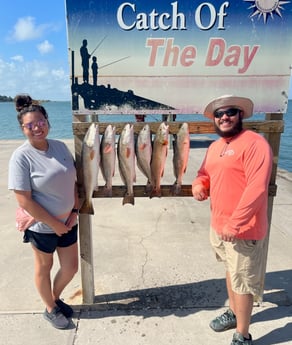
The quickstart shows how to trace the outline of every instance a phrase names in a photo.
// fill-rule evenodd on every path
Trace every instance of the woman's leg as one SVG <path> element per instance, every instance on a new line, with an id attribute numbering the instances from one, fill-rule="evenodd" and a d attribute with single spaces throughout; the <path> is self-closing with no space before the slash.
<path id="1" fill-rule="evenodd" d="M 53 264 L 53 253 L 46 253 L 39 250 L 32 245 L 34 256 L 34 272 L 35 284 L 38 291 L 42 299 L 46 306 L 48 312 L 50 313 L 56 305 L 55 300 L 52 294 L 51 281 L 50 274 Z"/>
<path id="2" fill-rule="evenodd" d="M 58 255 L 60 266 L 60 268 L 57 273 L 54 279 L 53 286 L 53 296 L 54 300 L 59 299 L 61 294 L 64 289 L 72 279 L 78 270 L 78 246 L 77 242 L 72 245 L 68 247 L 57 247 L 56 251 Z"/>

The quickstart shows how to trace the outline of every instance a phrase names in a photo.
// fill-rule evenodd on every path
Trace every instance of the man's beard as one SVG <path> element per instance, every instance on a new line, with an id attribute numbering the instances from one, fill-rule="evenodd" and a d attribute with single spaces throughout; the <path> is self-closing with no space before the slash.
<path id="1" fill-rule="evenodd" d="M 215 130 L 217 134 L 221 137 L 226 138 L 232 137 L 236 135 L 242 131 L 243 127 L 243 125 L 241 117 L 238 120 L 237 124 L 231 129 L 228 131 L 221 131 L 219 127 L 218 127 L 216 123 L 215 124 Z"/>

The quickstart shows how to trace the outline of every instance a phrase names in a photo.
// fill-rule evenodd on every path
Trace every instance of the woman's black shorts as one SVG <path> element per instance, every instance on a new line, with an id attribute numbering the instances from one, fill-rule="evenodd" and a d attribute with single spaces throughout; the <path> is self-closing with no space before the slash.
<path id="1" fill-rule="evenodd" d="M 68 247 L 77 242 L 78 234 L 77 235 L 78 226 L 76 223 L 68 233 L 61 236 L 54 234 L 45 234 L 39 233 L 29 230 L 25 230 L 23 238 L 23 243 L 30 243 L 35 246 L 39 250 L 48 253 L 53 253 L 57 247 Z"/>

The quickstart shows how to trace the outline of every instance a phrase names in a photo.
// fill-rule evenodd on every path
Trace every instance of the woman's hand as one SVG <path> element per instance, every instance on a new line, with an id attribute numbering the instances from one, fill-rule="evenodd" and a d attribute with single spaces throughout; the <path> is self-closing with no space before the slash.
<path id="1" fill-rule="evenodd" d="M 75 224 L 76 226 L 78 215 L 78 213 L 76 212 L 71 212 L 65 223 L 66 226 L 71 229 Z"/>

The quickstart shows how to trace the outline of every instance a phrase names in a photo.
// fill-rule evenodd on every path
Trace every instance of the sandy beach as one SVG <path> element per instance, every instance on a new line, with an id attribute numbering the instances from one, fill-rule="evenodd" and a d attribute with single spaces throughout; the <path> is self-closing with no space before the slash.
<path id="1" fill-rule="evenodd" d="M 13 193 L 7 190 L 7 175 L 9 158 L 14 149 L 24 141 L 2 140 L 0 144 L 0 206 L 2 211 L 0 215 L 2 240 L 1 247 L 1 266 L 0 344 L 22 345 L 27 344 L 104 344 L 161 344 L 203 344 L 229 344 L 233 330 L 217 335 L 208 328 L 209 321 L 224 309 L 227 304 L 223 266 L 216 263 L 208 241 L 209 211 L 209 202 L 198 203 L 192 198 L 136 198 L 135 206 L 129 205 L 122 206 L 121 198 L 102 198 L 94 200 L 96 214 L 92 218 L 94 275 L 96 302 L 93 306 L 82 306 L 81 275 L 80 270 L 64 293 L 63 298 L 74 306 L 75 313 L 71 329 L 64 331 L 54 329 L 41 317 L 44 307 L 34 287 L 33 278 L 33 260 L 30 246 L 22 243 L 21 234 L 15 229 L 15 211 L 16 203 Z M 278 188 L 274 203 L 271 228 L 264 301 L 261 305 L 255 307 L 251 331 L 256 345 L 291 344 L 292 338 L 292 174 L 279 169 L 276 181 Z M 206 148 L 200 147 L 191 150 L 188 168 L 184 180 L 186 184 L 191 182 L 201 162 Z M 170 152 L 163 184 L 174 183 Z M 64 140 L 73 152 L 74 140 Z M 137 181 L 144 181 L 143 176 L 138 173 Z M 118 169 L 114 183 L 119 183 Z"/>

